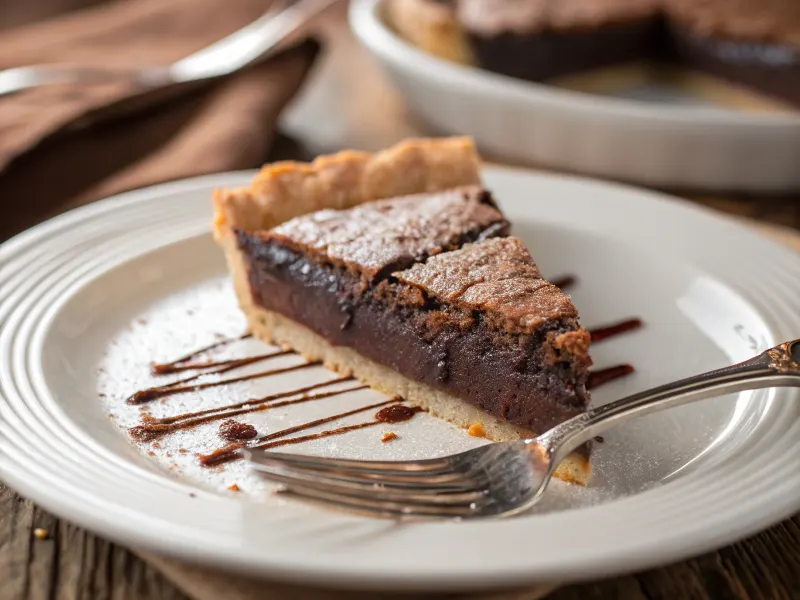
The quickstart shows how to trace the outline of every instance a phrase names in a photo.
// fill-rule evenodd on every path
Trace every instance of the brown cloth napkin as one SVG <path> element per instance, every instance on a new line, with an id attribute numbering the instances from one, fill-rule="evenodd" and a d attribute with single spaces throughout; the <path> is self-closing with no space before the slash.
<path id="1" fill-rule="evenodd" d="M 139 92 L 123 78 L 102 84 L 62 85 L 39 88 L 0 98 L 0 241 L 58 212 L 122 191 L 184 177 L 260 166 L 268 152 L 279 113 L 300 88 L 320 48 L 310 39 L 250 69 L 134 110 L 108 110 Z M 43 62 L 63 62 L 123 69 L 171 63 L 231 33 L 265 13 L 273 0 L 120 0 L 0 34 L 0 69 Z"/>

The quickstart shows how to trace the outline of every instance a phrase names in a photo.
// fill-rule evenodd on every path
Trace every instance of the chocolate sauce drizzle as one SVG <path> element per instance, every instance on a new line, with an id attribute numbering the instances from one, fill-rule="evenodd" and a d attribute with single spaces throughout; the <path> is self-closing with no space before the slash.
<path id="1" fill-rule="evenodd" d="M 199 456 L 201 466 L 214 466 L 243 458 L 242 449 L 268 449 L 342 434 L 351 431 L 384 423 L 376 416 L 375 420 L 324 431 L 313 434 L 285 439 L 279 439 L 289 435 L 349 416 L 398 402 L 398 397 L 337 414 L 285 429 L 255 439 L 247 443 L 232 444 L 216 450 L 209 454 Z M 417 411 L 413 411 L 408 418 L 412 417 Z"/>
<path id="2" fill-rule="evenodd" d="M 631 374 L 634 372 L 634 367 L 629 364 L 621 364 L 607 368 L 590 372 L 588 376 L 586 387 L 590 390 L 594 389 L 601 385 Z"/>
<path id="3" fill-rule="evenodd" d="M 577 279 L 574 275 L 566 275 L 549 281 L 551 283 L 562 290 L 572 286 L 576 283 Z"/>
<path id="4" fill-rule="evenodd" d="M 154 375 L 163 375 L 188 370 L 205 369 L 224 364 L 232 364 L 235 360 L 216 362 L 209 361 L 203 362 L 190 362 L 194 359 L 201 355 L 236 342 L 251 338 L 253 334 L 247 333 L 238 337 L 232 338 L 226 338 L 194 351 L 168 363 L 151 363 L 151 373 Z"/>
<path id="5" fill-rule="evenodd" d="M 627 332 L 641 328 L 643 324 L 642 320 L 638 318 L 630 318 L 611 324 L 590 329 L 592 343 L 598 343 Z M 598 370 L 590 371 L 588 377 L 586 387 L 590 390 L 594 389 L 604 384 L 612 381 L 632 374 L 635 370 L 633 366 L 629 364 L 622 364 Z"/>
<path id="6" fill-rule="evenodd" d="M 410 419 L 418 412 L 422 411 L 422 409 L 418 407 L 413 407 L 401 404 L 393 404 L 395 405 L 388 406 L 378 411 L 375 416 L 376 420 L 383 423 L 390 423 L 392 424 L 406 421 Z"/>
<path id="7" fill-rule="evenodd" d="M 589 329 L 592 343 L 597 343 L 626 332 L 638 329 L 643 326 L 642 320 L 638 318 L 631 318 L 608 325 Z"/>
<path id="8" fill-rule="evenodd" d="M 182 385 L 198 378 L 203 374 L 198 375 L 168 384 L 139 391 L 128 398 L 126 402 L 134 405 L 146 403 L 159 398 L 231 384 L 308 368 L 320 364 L 319 362 L 308 362 L 297 365 L 267 370 L 247 375 L 210 382 L 191 385 Z M 233 364 L 216 371 L 213 371 L 209 374 L 218 374 L 253 363 L 288 354 L 288 351 L 281 351 L 245 359 L 239 359 Z"/>
<path id="9" fill-rule="evenodd" d="M 136 426 L 129 429 L 129 435 L 138 441 L 151 441 L 168 434 L 218 420 L 255 412 L 261 412 L 276 408 L 328 398 L 350 392 L 365 389 L 369 386 L 361 385 L 309 395 L 305 395 L 310 391 L 345 381 L 352 378 L 340 378 L 318 384 L 229 405 L 211 409 L 162 418 L 144 417 L 141 425 Z M 291 400 L 277 401 L 292 396 L 302 396 Z"/>
<path id="10" fill-rule="evenodd" d="M 182 421 L 201 416 L 219 413 L 227 413 L 219 416 L 229 416 L 228 411 L 242 408 L 257 409 L 258 405 L 265 404 L 277 400 L 293 396 L 303 395 L 315 390 L 343 382 L 352 381 L 352 377 L 346 376 L 314 384 L 307 386 L 244 401 L 204 410 L 176 415 L 171 417 L 166 417 L 155 420 L 164 424 L 171 424 Z M 255 410 L 250 410 L 250 412 L 255 412 Z"/>

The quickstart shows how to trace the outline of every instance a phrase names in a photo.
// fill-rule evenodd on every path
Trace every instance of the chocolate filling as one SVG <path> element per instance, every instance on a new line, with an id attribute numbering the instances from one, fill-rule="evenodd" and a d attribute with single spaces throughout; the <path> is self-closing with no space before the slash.
<path id="1" fill-rule="evenodd" d="M 589 398 L 585 389 L 587 364 L 564 357 L 549 342 L 555 334 L 576 330 L 575 318 L 550 319 L 531 334 L 512 334 L 487 324 L 480 311 L 467 311 L 437 302 L 413 286 L 397 281 L 388 273 L 366 285 L 364 279 L 350 269 L 315 260 L 274 238 L 237 231 L 238 242 L 248 262 L 250 283 L 254 301 L 265 309 L 279 313 L 309 328 L 332 344 L 352 348 L 365 357 L 388 367 L 411 379 L 432 386 L 470 403 L 495 416 L 535 432 L 541 432 L 585 410 Z M 480 238 L 484 232 L 472 231 L 464 234 L 458 245 Z M 489 233 L 503 236 L 503 227 Z"/>
<path id="2" fill-rule="evenodd" d="M 504 32 L 488 35 L 471 31 L 465 26 L 468 40 L 479 65 L 491 71 L 531 81 L 542 81 L 636 60 L 651 59 L 678 64 L 743 85 L 800 106 L 800 47 L 771 42 L 754 42 L 727 38 L 721 33 L 698 35 L 676 20 L 661 15 L 621 22 L 599 24 L 593 28 L 547 29 L 530 34 Z"/>
<path id="3" fill-rule="evenodd" d="M 654 36 L 656 21 L 643 21 L 617 24 L 594 30 L 579 30 L 562 32 L 546 31 L 532 35 L 519 35 L 505 33 L 489 37 L 472 34 L 467 36 L 479 65 L 491 71 L 518 78 L 534 81 L 544 81 L 557 77 L 639 59 L 643 56 L 650 56 L 655 50 Z"/>

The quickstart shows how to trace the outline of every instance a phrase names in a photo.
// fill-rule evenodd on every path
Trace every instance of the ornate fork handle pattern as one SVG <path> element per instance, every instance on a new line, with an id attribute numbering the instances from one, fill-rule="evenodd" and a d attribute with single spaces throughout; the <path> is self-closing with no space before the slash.
<path id="1" fill-rule="evenodd" d="M 553 469 L 573 450 L 582 443 L 611 428 L 638 417 L 703 399 L 746 390 L 763 388 L 800 386 L 800 339 L 776 346 L 749 360 L 737 364 L 656 387 L 590 410 L 583 414 L 559 425 L 535 439 L 525 441 L 547 451 Z"/>

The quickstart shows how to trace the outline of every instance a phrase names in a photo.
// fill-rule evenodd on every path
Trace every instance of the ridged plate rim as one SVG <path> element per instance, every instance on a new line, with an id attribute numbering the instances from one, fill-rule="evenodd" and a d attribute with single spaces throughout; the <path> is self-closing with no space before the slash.
<path id="1" fill-rule="evenodd" d="M 67 213 L 21 234 L 0 247 L 0 473 L 13 487 L 51 511 L 121 543 L 211 565 L 267 577 L 349 587 L 442 590 L 486 588 L 597 577 L 668 562 L 729 543 L 788 516 L 800 509 L 800 469 L 786 456 L 800 456 L 800 423 L 795 391 L 774 391 L 764 431 L 770 436 L 755 441 L 748 455 L 724 461 L 716 473 L 692 473 L 664 487 L 605 505 L 523 519 L 464 524 L 405 525 L 390 534 L 401 544 L 419 544 L 436 539 L 436 544 L 463 543 L 462 535 L 507 542 L 507 548 L 483 569 L 464 570 L 446 561 L 424 567 L 382 562 L 377 556 L 368 564 L 354 562 L 353 555 L 302 555 L 275 548 L 253 552 L 241 523 L 276 527 L 293 513 L 263 515 L 253 503 L 196 490 L 189 485 L 158 476 L 138 466 L 115 464 L 59 410 L 57 398 L 50 397 L 40 359 L 47 323 L 62 301 L 110 269 L 124 268 L 127 260 L 208 231 L 209 208 L 203 201 L 215 187 L 245 183 L 252 173 L 232 173 L 177 182 L 136 191 Z M 682 252 L 691 257 L 705 239 L 721 236 L 728 242 L 694 257 L 699 267 L 730 285 L 757 309 L 776 337 L 788 338 L 800 331 L 800 256 L 709 212 L 661 195 L 588 180 L 492 168 L 485 170 L 488 186 L 499 180 L 519 188 L 542 189 L 609 202 L 641 226 L 682 227 Z M 511 549 L 542 532 L 559 532 L 576 543 L 574 561 L 542 553 L 510 555 Z M 342 514 L 315 519 L 370 532 L 390 526 Z M 587 226 L 601 232 L 606 225 L 600 215 Z M 143 509 L 154 496 L 160 499 L 153 515 Z M 609 541 L 608 532 L 625 533 Z"/>

